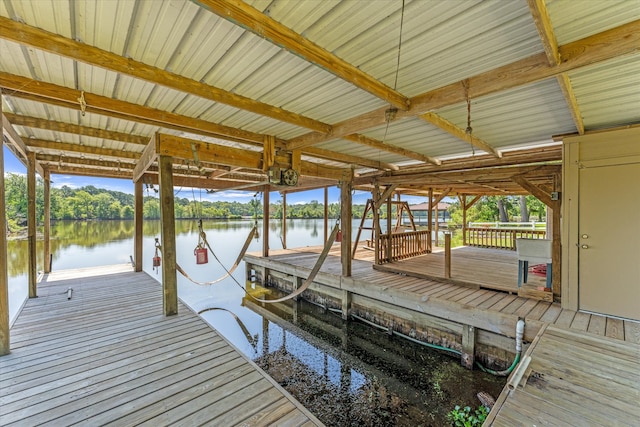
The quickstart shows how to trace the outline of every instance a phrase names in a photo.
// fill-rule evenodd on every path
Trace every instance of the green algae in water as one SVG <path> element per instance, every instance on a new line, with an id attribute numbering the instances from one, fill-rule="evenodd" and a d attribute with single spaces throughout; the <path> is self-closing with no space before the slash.
<path id="1" fill-rule="evenodd" d="M 278 307 L 271 304 L 255 309 L 267 319 L 259 347 L 260 351 L 255 360 L 261 367 L 324 423 L 329 426 L 449 426 L 446 415 L 456 405 L 477 407 L 480 403 L 475 395 L 481 390 L 497 398 L 506 381 L 478 371 L 471 371 L 460 366 L 459 358 L 392 336 L 356 321 L 344 322 L 336 315 L 301 300 L 293 311 L 291 305 Z M 253 309 L 254 305 L 246 301 L 246 306 Z"/>

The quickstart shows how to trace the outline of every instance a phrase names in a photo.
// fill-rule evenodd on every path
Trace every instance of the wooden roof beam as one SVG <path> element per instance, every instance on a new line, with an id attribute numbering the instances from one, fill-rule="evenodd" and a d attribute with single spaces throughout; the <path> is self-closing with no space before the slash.
<path id="1" fill-rule="evenodd" d="M 242 141 L 262 144 L 263 135 L 257 133 L 234 128 L 198 119 L 123 101 L 91 93 L 81 91 L 12 74 L 0 72 L 0 86 L 15 92 L 11 94 L 15 97 L 17 93 L 24 93 L 36 95 L 52 101 L 60 101 L 68 108 L 80 109 L 78 100 L 83 93 L 86 101 L 86 111 L 95 113 L 116 115 L 120 118 L 163 126 L 168 125 L 172 128 L 178 127 L 184 130 L 190 129 L 205 130 L 209 136 L 236 141 Z"/>
<path id="2" fill-rule="evenodd" d="M 29 138 L 27 140 L 30 151 L 38 151 L 38 149 L 43 150 L 70 153 L 75 153 L 117 158 L 124 159 L 131 159 L 136 160 L 140 158 L 141 153 L 116 149 L 110 149 L 85 145 L 80 145 L 75 143 L 71 143 Z"/>
<path id="3" fill-rule="evenodd" d="M 47 130 L 57 132 L 80 135 L 97 138 L 107 139 L 141 145 L 147 145 L 149 137 L 134 135 L 128 133 L 104 130 L 102 129 L 67 123 L 34 117 L 5 113 L 13 125 Z"/>
<path id="4" fill-rule="evenodd" d="M 316 131 L 327 133 L 331 133 L 331 126 L 322 122 L 215 87 L 132 59 L 128 58 L 31 26 L 0 16 L 0 31 L 1 37 L 19 43 L 109 70 L 121 73 L 153 83 L 258 114 Z"/>
<path id="5" fill-rule="evenodd" d="M 421 161 L 426 163 L 430 163 L 436 165 L 440 165 L 441 161 L 435 158 L 431 157 L 409 150 L 396 146 L 384 143 L 381 141 L 358 134 L 344 135 L 342 139 L 348 140 L 360 144 L 384 151 L 401 155 L 412 159 Z"/>
<path id="6" fill-rule="evenodd" d="M 353 65 L 340 58 L 251 6 L 241 1 L 231 0 L 194 0 L 206 9 L 231 22 L 240 26 L 262 38 L 266 39 L 315 64 L 348 82 L 364 90 L 398 108 L 404 110 L 409 109 L 409 99 L 400 93 L 382 83 Z"/>
<path id="7" fill-rule="evenodd" d="M 2 113 L 2 133 L 9 145 L 13 147 L 13 152 L 17 154 L 21 162 L 26 165 L 27 159 L 27 155 L 30 151 L 20 136 L 15 130 L 6 115 Z M 36 160 L 35 165 L 35 169 L 41 177 L 44 177 L 44 170 L 40 164 Z"/>
<path id="8" fill-rule="evenodd" d="M 560 200 L 552 200 L 551 194 L 547 191 L 540 187 L 532 183 L 526 178 L 522 175 L 517 175 L 513 177 L 512 176 L 512 180 L 525 190 L 537 198 L 542 202 L 549 207 L 554 210 L 560 208 Z"/>
<path id="9" fill-rule="evenodd" d="M 428 112 L 419 116 L 420 118 L 463 141 L 467 142 L 480 149 L 497 158 L 502 157 L 502 153 L 481 139 L 473 135 L 468 135 L 465 130 L 455 125 L 455 124 L 432 112 Z"/>
<path id="10" fill-rule="evenodd" d="M 556 66 L 549 65 L 546 54 L 541 53 L 474 76 L 467 79 L 470 97 L 477 98 L 554 77 L 560 74 L 625 55 L 636 53 L 640 48 L 640 19 L 620 26 L 558 47 L 562 62 Z M 302 148 L 385 124 L 386 120 L 385 113 L 388 108 L 384 107 L 333 125 L 333 133 L 329 135 L 313 132 L 290 139 L 287 143 L 287 149 Z M 396 120 L 417 116 L 424 113 L 465 101 L 465 92 L 461 81 L 410 98 L 410 111 L 397 111 Z"/>
<path id="11" fill-rule="evenodd" d="M 539 34 L 550 66 L 556 66 L 562 63 L 557 41 L 546 5 L 545 0 L 528 0 L 528 4 Z M 577 130 L 580 135 L 584 134 L 584 124 L 580 110 L 569 77 L 566 73 L 560 73 L 556 78 L 567 103 Z"/>
<path id="12" fill-rule="evenodd" d="M 204 136 L 220 138 L 220 136 L 207 130 L 205 122 L 201 120 L 185 117 L 185 123 L 181 124 L 180 120 L 170 123 L 157 121 L 151 118 L 133 117 L 113 111 L 105 110 L 99 110 L 94 113 L 122 119 Z M 376 161 L 323 149 L 310 147 L 301 153 L 307 156 L 349 164 L 353 164 L 368 168 L 386 170 L 398 170 L 399 166 L 388 163 Z M 50 104 L 72 109 L 78 109 L 78 102 L 62 101 L 35 94 L 13 91 L 12 96 Z M 79 132 L 90 136 L 97 134 L 103 135 L 106 139 L 119 140 L 123 137 L 118 133 L 95 128 L 80 126 Z M 53 121 L 38 121 L 37 124 L 47 130 L 67 129 L 65 122 L 58 126 Z M 224 139 L 254 146 L 263 146 L 263 142 L 252 142 L 229 137 L 225 137 Z M 141 139 L 147 138 L 142 136 L 135 136 L 135 141 L 126 141 L 139 144 Z M 30 120 L 25 120 L 23 125 L 28 127 L 27 123 L 36 123 Z M 0 87 L 2 84 L 2 73 L 0 73 Z M 148 108 L 131 104 L 135 107 L 146 109 Z M 188 125 L 195 120 L 195 126 Z M 202 126 L 197 126 L 198 122 L 203 122 Z M 151 109 L 150 115 L 156 110 Z M 180 118 L 185 116 L 174 115 Z M 87 111 L 92 110 L 88 106 Z"/>

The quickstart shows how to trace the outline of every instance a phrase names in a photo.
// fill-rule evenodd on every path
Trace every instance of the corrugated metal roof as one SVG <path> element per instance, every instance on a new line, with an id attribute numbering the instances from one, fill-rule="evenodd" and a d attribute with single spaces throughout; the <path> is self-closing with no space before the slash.
<path id="1" fill-rule="evenodd" d="M 640 123 L 640 87 L 638 76 L 640 76 L 640 54 L 620 58 L 591 66 L 569 74 L 580 108 L 586 129 L 593 129 L 622 125 L 629 123 Z"/>
<path id="2" fill-rule="evenodd" d="M 548 10 L 556 38 L 561 45 L 596 34 L 632 21 L 640 19 L 640 0 L 610 0 L 602 1 L 572 0 L 546 0 Z"/>
<path id="3" fill-rule="evenodd" d="M 105 0 L 80 2 L 8 0 L 0 3 L 0 14 L 90 45 L 271 105 L 329 124 L 337 124 L 386 107 L 388 103 L 291 52 L 285 50 L 190 1 Z M 282 0 L 251 0 L 249 4 L 389 86 L 395 86 L 401 18 L 402 40 L 397 90 L 405 96 L 412 97 L 542 52 L 542 45 L 526 1 L 481 0 L 407 0 L 403 19 L 400 1 L 338 0 L 312 1 Z M 132 103 L 286 140 L 310 133 L 306 128 L 149 82 L 0 38 L 1 71 Z M 472 133 L 496 148 L 524 147 L 549 142 L 552 135 L 576 131 L 571 115 L 556 79 L 552 78 L 472 99 Z M 639 122 L 640 103 L 640 58 L 638 54 L 569 72 L 570 77 L 587 129 Z M 557 38 L 561 45 L 640 18 L 640 0 L 598 1 L 547 0 L 548 8 Z M 360 131 L 365 136 L 427 156 L 444 159 L 482 153 L 468 144 L 415 116 Z M 149 137 L 158 131 L 209 141 L 216 139 L 88 112 L 84 117 L 76 110 L 11 97 L 10 91 L 3 94 L 3 106 L 20 114 Z M 412 164 L 417 160 L 340 139 L 323 142 L 317 147 L 385 163 Z M 118 149 L 139 150 L 119 142 L 21 127 L 17 131 L 26 136 Z M 436 112 L 462 129 L 466 127 L 466 105 L 461 103 L 440 109 Z M 225 141 L 224 145 L 247 148 L 247 144 Z M 341 163 L 313 159 L 323 164 Z"/>

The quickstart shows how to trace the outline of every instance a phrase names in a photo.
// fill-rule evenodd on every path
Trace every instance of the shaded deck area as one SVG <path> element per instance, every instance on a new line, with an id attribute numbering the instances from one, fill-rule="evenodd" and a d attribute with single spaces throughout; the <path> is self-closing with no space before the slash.
<path id="1" fill-rule="evenodd" d="M 179 303 L 179 315 L 166 317 L 162 313 L 162 287 L 146 273 L 134 273 L 128 265 L 55 272 L 45 276 L 38 287 L 39 298 L 29 300 L 11 330 L 11 354 L 0 358 L 0 425 L 69 425 L 79 423 L 86 425 L 264 425 L 309 426 L 322 424 L 252 362 L 247 359 L 183 303 Z M 67 299 L 67 288 L 73 288 L 72 299 Z"/>
<path id="2" fill-rule="evenodd" d="M 528 349 L 522 363 L 522 378 L 518 382 L 513 379 L 516 375 L 512 375 L 512 386 L 507 385 L 501 394 L 484 425 L 490 426 L 541 425 L 572 426 L 590 425 L 627 426 L 636 426 L 640 417 L 640 346 L 605 337 L 549 326 L 536 339 Z"/>
<path id="3" fill-rule="evenodd" d="M 387 304 L 478 328 L 508 337 L 515 337 L 515 324 L 520 317 L 526 320 L 525 340 L 531 343 L 543 325 L 549 324 L 619 340 L 640 344 L 640 323 L 616 318 L 564 309 L 557 303 L 522 297 L 506 292 L 488 289 L 475 289 L 441 280 L 415 277 L 405 274 L 393 273 L 372 268 L 373 251 L 359 249 L 353 262 L 351 277 L 341 277 L 340 246 L 335 244 L 314 281 L 332 288 L 353 292 L 354 298 L 363 297 L 377 300 L 382 308 Z M 247 254 L 244 260 L 250 264 L 305 279 L 308 275 L 323 247 L 318 246 L 272 251 L 267 259 L 255 254 Z M 483 283 L 484 278 L 496 272 L 485 269 L 476 272 L 476 282 Z M 398 273 L 402 273 L 401 263 L 395 263 L 398 267 Z M 517 287 L 517 274 L 512 283 Z M 504 251 L 508 257 L 512 252 Z"/>

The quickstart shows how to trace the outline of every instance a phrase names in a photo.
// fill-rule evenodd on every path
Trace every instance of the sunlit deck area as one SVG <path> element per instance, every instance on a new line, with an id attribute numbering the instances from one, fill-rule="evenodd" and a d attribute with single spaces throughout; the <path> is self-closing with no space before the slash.
<path id="1" fill-rule="evenodd" d="M 511 250 L 482 248 L 462 246 L 451 249 L 451 277 L 445 280 L 445 255 L 443 247 L 434 247 L 431 253 L 387 264 L 378 265 L 374 267 L 379 270 L 403 274 L 414 277 L 438 280 L 474 288 L 491 289 L 517 293 L 518 265 L 517 253 Z M 545 286 L 545 278 L 529 273 L 528 284 Z"/>
<path id="2" fill-rule="evenodd" d="M 341 277 L 340 248 L 335 244 L 315 279 L 316 283 L 351 292 L 357 296 L 367 297 L 379 301 L 381 305 L 388 304 L 468 325 L 513 338 L 516 321 L 522 317 L 526 322 L 525 339 L 532 342 L 543 325 L 550 324 L 638 344 L 640 343 L 640 323 L 617 318 L 565 309 L 556 303 L 522 297 L 512 293 L 484 288 L 479 289 L 458 285 L 445 280 L 414 277 L 402 270 L 404 265 L 417 268 L 437 258 L 438 254 L 417 257 L 412 260 L 392 263 L 397 272 L 381 271 L 373 268 L 373 252 L 359 248 L 353 261 L 351 277 Z M 275 251 L 271 251 L 268 259 L 255 254 L 246 254 L 245 259 L 248 263 L 293 276 L 306 278 L 323 247 L 316 246 Z M 501 251 L 504 255 L 503 261 L 493 261 L 500 265 L 475 271 L 474 282 L 482 284 L 485 277 L 490 278 L 501 275 L 512 283 L 510 290 L 517 290 L 517 260 L 513 251 Z M 487 251 L 487 257 L 492 258 L 495 250 L 466 248 L 472 255 Z M 505 266 L 514 271 L 505 273 L 498 271 L 500 266 Z M 468 261 L 459 259 L 460 264 Z"/>
<path id="3" fill-rule="evenodd" d="M 134 273 L 129 265 L 55 272 L 45 276 L 38 286 L 39 298 L 28 300 L 11 330 L 11 353 L 0 358 L 0 425 L 69 425 L 79 423 L 86 425 L 271 425 L 306 426 L 322 424 L 252 362 L 247 359 L 184 304 L 179 303 L 179 315 L 165 317 L 162 310 L 162 287 L 145 273 Z M 72 298 L 68 299 L 68 288 L 72 288 Z"/>

